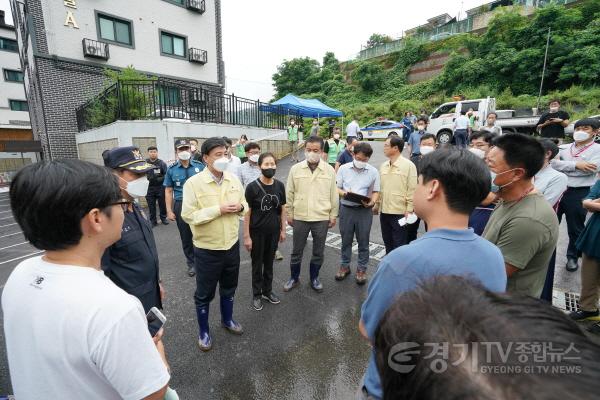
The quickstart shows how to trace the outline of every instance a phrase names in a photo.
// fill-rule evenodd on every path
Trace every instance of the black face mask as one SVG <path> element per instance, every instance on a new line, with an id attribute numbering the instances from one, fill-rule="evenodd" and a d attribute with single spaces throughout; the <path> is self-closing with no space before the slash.
<path id="1" fill-rule="evenodd" d="M 265 169 L 261 169 L 263 176 L 270 179 L 271 178 L 275 175 L 276 171 L 276 169 L 274 168 L 267 168 Z"/>

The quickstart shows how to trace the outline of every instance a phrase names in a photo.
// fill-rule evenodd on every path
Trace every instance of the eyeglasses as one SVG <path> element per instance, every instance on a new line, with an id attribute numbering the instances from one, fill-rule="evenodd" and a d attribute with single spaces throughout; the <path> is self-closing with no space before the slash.
<path id="1" fill-rule="evenodd" d="M 126 212 L 133 203 L 133 201 L 125 199 L 121 199 L 117 201 L 109 204 L 110 206 L 119 205 L 120 205 L 124 212 Z"/>

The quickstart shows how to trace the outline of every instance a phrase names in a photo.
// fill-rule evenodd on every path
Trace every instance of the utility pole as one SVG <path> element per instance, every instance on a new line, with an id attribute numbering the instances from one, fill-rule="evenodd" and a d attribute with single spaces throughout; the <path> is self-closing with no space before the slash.
<path id="1" fill-rule="evenodd" d="M 547 40 L 544 59 L 543 67 L 540 85 L 539 93 L 537 103 L 537 109 L 539 113 L 541 96 L 542 94 L 543 85 L 545 73 L 547 62 L 548 51 L 549 45 L 550 36 L 551 32 L 551 28 L 549 26 L 548 31 Z"/>

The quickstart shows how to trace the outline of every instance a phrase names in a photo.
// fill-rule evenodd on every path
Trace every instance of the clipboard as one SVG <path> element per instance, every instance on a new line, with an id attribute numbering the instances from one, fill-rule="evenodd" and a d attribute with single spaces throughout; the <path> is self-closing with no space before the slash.
<path id="1" fill-rule="evenodd" d="M 371 198 L 355 193 L 351 192 L 347 192 L 343 198 L 348 201 L 349 201 L 357 203 L 362 204 L 363 201 L 367 202 L 371 202 Z"/>

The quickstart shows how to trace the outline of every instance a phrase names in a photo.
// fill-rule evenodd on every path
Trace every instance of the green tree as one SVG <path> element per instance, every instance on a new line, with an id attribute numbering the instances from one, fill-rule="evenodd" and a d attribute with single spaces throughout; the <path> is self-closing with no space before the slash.
<path id="1" fill-rule="evenodd" d="M 378 46 L 393 41 L 393 40 L 390 36 L 382 34 L 373 33 L 369 38 L 365 46 L 366 49 Z"/>
<path id="2" fill-rule="evenodd" d="M 359 85 L 364 91 L 372 91 L 381 87 L 384 81 L 385 74 L 383 68 L 379 63 L 371 62 L 361 62 L 354 70 L 351 75 L 353 81 Z"/>
<path id="3" fill-rule="evenodd" d="M 294 93 L 298 95 L 317 92 L 322 81 L 319 75 L 321 69 L 318 61 L 308 57 L 302 58 L 295 58 L 291 60 L 285 60 L 282 64 L 277 67 L 277 71 L 272 77 L 276 91 L 276 96 L 281 97 L 289 93 Z"/>

